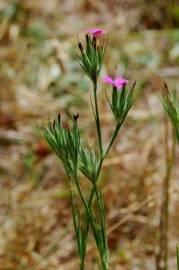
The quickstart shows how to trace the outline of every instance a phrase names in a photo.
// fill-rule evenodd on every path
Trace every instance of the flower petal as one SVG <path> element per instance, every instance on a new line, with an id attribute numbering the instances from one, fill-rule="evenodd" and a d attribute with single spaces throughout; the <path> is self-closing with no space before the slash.
<path id="1" fill-rule="evenodd" d="M 93 36 L 94 37 L 96 37 L 106 33 L 106 32 L 99 28 L 89 28 L 91 29 L 87 29 L 87 32 L 91 33 Z"/>
<path id="2" fill-rule="evenodd" d="M 113 86 L 119 89 L 120 88 L 122 88 L 123 84 L 121 84 L 121 83 L 116 81 L 116 82 L 113 83 Z"/>
<path id="3" fill-rule="evenodd" d="M 129 81 L 126 79 L 122 77 L 117 77 L 116 79 L 115 77 L 114 83 L 123 85 L 128 83 Z"/>
<path id="4" fill-rule="evenodd" d="M 114 80 L 109 76 L 104 76 L 103 79 L 104 82 L 110 84 L 114 85 L 112 84 L 114 84 Z"/>

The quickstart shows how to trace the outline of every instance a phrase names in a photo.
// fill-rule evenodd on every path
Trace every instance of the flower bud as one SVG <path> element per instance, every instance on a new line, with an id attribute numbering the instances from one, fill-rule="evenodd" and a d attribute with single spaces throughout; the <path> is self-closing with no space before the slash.
<path id="1" fill-rule="evenodd" d="M 58 122 L 60 125 L 61 120 L 61 116 L 59 112 L 57 118 L 58 118 Z"/>
<path id="2" fill-rule="evenodd" d="M 63 129 L 69 130 L 70 128 L 69 124 L 67 122 L 63 122 L 62 125 Z"/>
<path id="3" fill-rule="evenodd" d="M 93 44 L 95 51 L 96 49 L 96 36 L 93 36 Z"/>
<path id="4" fill-rule="evenodd" d="M 55 128 L 56 122 L 54 119 L 53 124 L 53 128 Z"/>
<path id="5" fill-rule="evenodd" d="M 73 118 L 75 122 L 77 121 L 79 117 L 79 113 L 75 115 L 73 115 Z"/>
<path id="6" fill-rule="evenodd" d="M 85 35 L 87 44 L 89 43 L 89 35 L 87 34 Z"/>
<path id="7" fill-rule="evenodd" d="M 167 86 L 166 82 L 164 82 L 164 94 L 167 96 L 169 96 L 169 92 L 168 85 Z"/>
<path id="8" fill-rule="evenodd" d="M 82 54 L 83 52 L 83 47 L 81 43 L 82 42 L 78 42 L 78 46 L 81 52 Z"/>

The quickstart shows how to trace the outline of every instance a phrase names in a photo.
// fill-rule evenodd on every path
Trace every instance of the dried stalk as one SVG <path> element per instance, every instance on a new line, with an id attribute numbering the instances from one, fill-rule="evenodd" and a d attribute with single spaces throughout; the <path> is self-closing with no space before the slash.
<path id="1" fill-rule="evenodd" d="M 170 192 L 171 176 L 175 158 L 176 144 L 176 136 L 174 130 L 172 130 L 172 144 L 170 148 L 169 143 L 169 124 L 166 116 L 164 119 L 165 132 L 164 137 L 165 159 L 165 163 L 166 169 L 165 176 L 163 182 L 163 192 L 162 190 L 163 196 L 161 210 L 160 214 L 159 235 L 159 249 L 158 253 L 156 257 L 156 270 L 168 270 L 168 242 L 169 220 L 169 212 L 170 196 Z"/>

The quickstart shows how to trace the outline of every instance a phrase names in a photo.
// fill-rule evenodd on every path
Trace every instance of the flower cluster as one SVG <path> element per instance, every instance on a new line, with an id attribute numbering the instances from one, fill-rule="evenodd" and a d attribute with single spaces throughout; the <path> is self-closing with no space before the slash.
<path id="1" fill-rule="evenodd" d="M 61 160 L 67 173 L 70 177 L 75 175 L 76 173 L 78 156 L 80 144 L 80 133 L 78 128 L 77 121 L 79 115 L 74 115 L 72 120 L 73 120 L 72 128 L 67 122 L 61 122 L 61 118 L 59 114 L 58 116 L 55 120 L 54 118 L 53 124 L 49 119 L 48 127 L 43 128 L 44 136 L 47 141 L 53 150 L 58 156 Z"/>
<path id="2" fill-rule="evenodd" d="M 96 82 L 98 76 L 103 62 L 105 52 L 107 43 L 107 38 L 104 36 L 105 32 L 98 28 L 94 28 L 96 29 L 88 29 L 86 35 L 85 34 L 86 40 L 85 45 L 84 47 L 80 41 L 78 41 L 78 46 L 80 50 L 81 54 L 80 61 L 81 59 L 80 64 L 83 69 L 89 78 L 94 82 Z"/>

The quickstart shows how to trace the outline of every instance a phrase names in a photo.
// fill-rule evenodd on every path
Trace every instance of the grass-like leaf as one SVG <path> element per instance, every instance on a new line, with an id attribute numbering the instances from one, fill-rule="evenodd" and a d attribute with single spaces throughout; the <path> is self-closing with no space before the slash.
<path id="1" fill-rule="evenodd" d="M 161 98 L 161 100 L 163 107 L 171 122 L 175 131 L 176 136 L 178 143 L 179 141 L 179 97 L 178 97 L 176 89 L 174 89 L 171 91 L 169 91 L 167 84 L 164 84 L 165 89 L 164 93 Z"/>
<path id="2" fill-rule="evenodd" d="M 80 159 L 79 166 L 80 171 L 90 180 L 91 180 L 93 183 L 96 179 L 98 164 L 98 158 L 95 153 L 93 149 L 91 149 L 84 145 L 83 144 L 80 148 L 79 159 Z"/>

